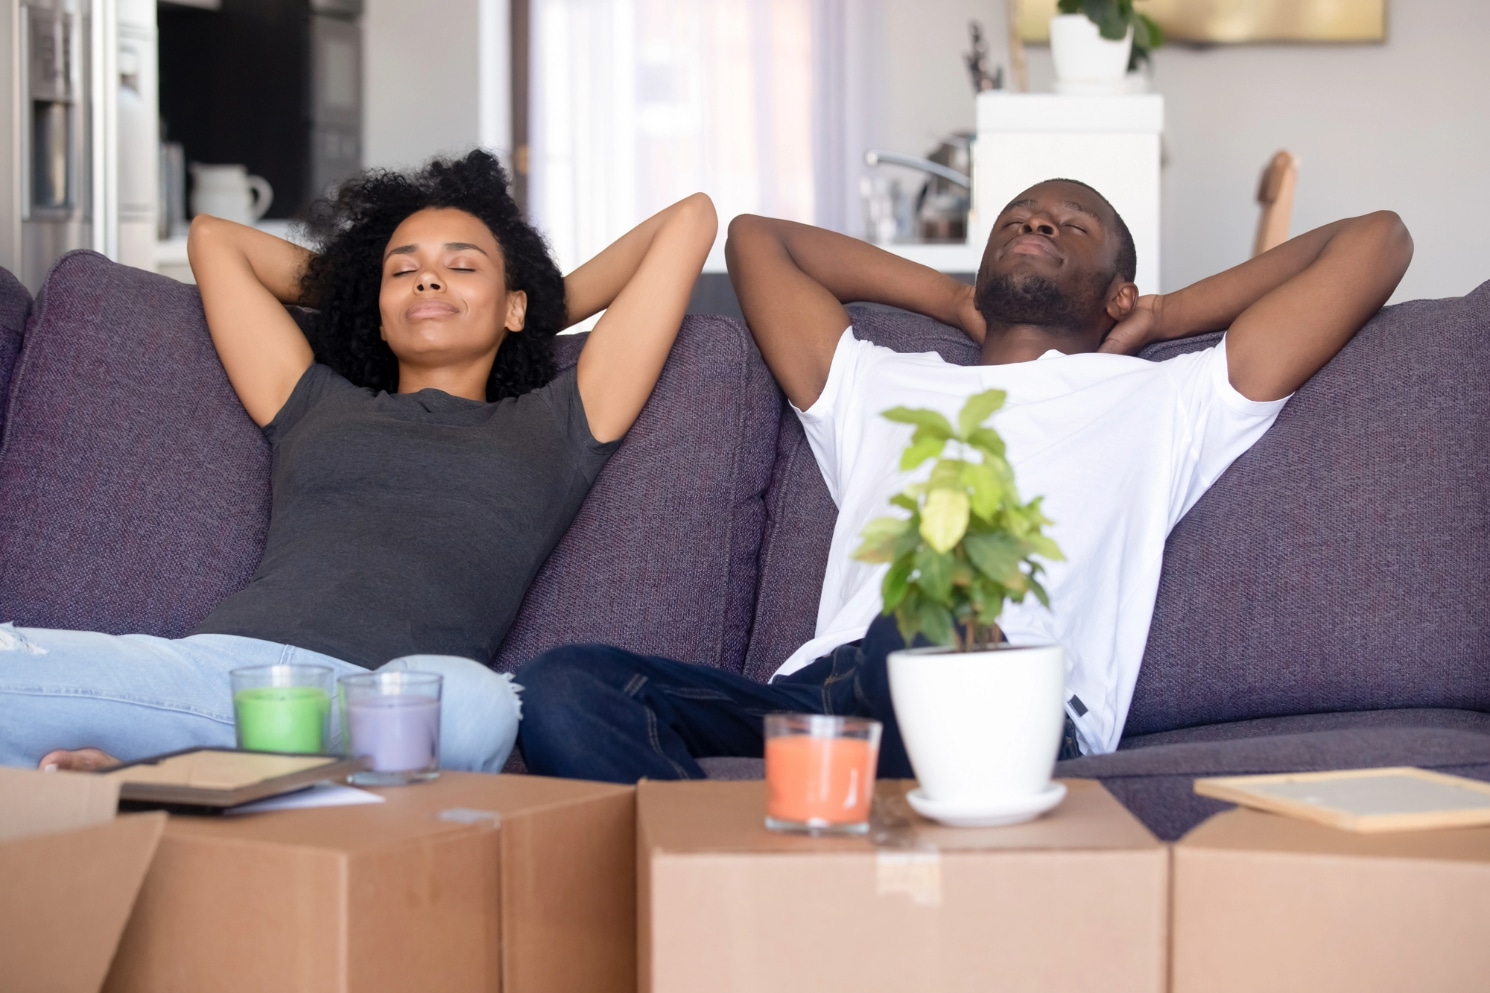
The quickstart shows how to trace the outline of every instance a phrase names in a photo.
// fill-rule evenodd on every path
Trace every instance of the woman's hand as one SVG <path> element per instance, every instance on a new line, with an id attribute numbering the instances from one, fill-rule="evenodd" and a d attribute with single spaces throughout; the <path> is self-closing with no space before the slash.
<path id="1" fill-rule="evenodd" d="M 1098 348 L 1098 352 L 1132 355 L 1136 355 L 1147 346 L 1162 339 L 1158 333 L 1163 318 L 1164 296 L 1159 294 L 1139 296 L 1130 314 L 1111 329 Z"/>

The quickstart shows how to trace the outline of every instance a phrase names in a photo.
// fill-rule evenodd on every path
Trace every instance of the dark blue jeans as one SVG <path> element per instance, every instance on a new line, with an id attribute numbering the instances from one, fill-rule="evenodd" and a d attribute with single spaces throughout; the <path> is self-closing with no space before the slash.
<path id="1" fill-rule="evenodd" d="M 515 679 L 523 686 L 519 745 L 528 769 L 535 774 L 631 784 L 644 777 L 657 780 L 706 778 L 698 758 L 763 756 L 765 714 L 794 712 L 875 718 L 883 724 L 878 769 L 880 778 L 914 778 L 891 705 L 886 664 L 888 653 L 906 647 L 892 618 L 880 617 L 871 626 L 862 641 L 844 645 L 793 674 L 764 685 L 735 673 L 664 658 L 643 656 L 606 645 L 579 645 L 550 650 L 521 669 Z M 1074 729 L 1068 718 L 1061 758 L 1075 757 Z"/>

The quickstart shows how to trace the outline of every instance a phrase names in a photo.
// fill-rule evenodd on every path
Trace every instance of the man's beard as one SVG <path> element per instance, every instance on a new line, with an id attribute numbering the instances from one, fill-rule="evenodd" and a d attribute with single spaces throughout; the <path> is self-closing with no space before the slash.
<path id="1" fill-rule="evenodd" d="M 988 325 L 1035 325 L 1055 332 L 1082 333 L 1089 329 L 1104 308 L 1106 288 L 1111 279 L 1098 273 L 1086 284 L 1069 293 L 1047 277 L 1034 274 L 1017 275 L 1005 273 L 989 277 L 976 292 L 975 305 Z"/>

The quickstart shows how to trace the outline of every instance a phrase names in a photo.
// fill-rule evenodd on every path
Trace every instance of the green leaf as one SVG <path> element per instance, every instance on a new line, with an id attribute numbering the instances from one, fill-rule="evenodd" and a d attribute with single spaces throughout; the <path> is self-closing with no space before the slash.
<path id="1" fill-rule="evenodd" d="M 984 576 L 1007 587 L 1012 587 L 1023 582 L 1023 574 L 1019 571 L 1020 555 L 1020 543 L 1009 535 L 995 532 L 968 535 L 963 544 L 970 561 Z"/>
<path id="2" fill-rule="evenodd" d="M 950 606 L 952 598 L 952 576 L 955 560 L 952 555 L 939 552 L 927 546 L 922 546 L 915 552 L 914 559 L 915 567 L 919 573 L 918 584 L 927 597 L 945 606 Z"/>
<path id="3" fill-rule="evenodd" d="M 930 410 L 896 407 L 883 412 L 882 416 L 891 422 L 915 425 L 922 429 L 938 434 L 945 441 L 954 437 L 951 423 L 941 414 Z"/>
<path id="4" fill-rule="evenodd" d="M 912 471 L 929 459 L 939 456 L 945 447 L 948 440 L 923 427 L 918 429 L 910 445 L 903 454 L 900 465 L 901 471 L 906 472 Z"/>
<path id="5" fill-rule="evenodd" d="M 934 489 L 927 497 L 919 530 L 920 534 L 936 551 L 944 553 L 951 551 L 963 537 L 967 530 L 970 506 L 967 494 L 958 490 Z"/>
<path id="6" fill-rule="evenodd" d="M 969 491 L 971 512 L 985 521 L 990 521 L 996 513 L 1004 495 L 1004 487 L 1001 480 L 986 463 L 976 463 L 968 462 L 963 464 L 961 474 L 963 484 Z"/>
<path id="7" fill-rule="evenodd" d="M 972 432 L 980 428 L 989 417 L 1002 406 L 1006 398 L 1005 390 L 988 390 L 969 397 L 958 416 L 958 437 L 965 440 L 970 438 Z"/>
<path id="8" fill-rule="evenodd" d="M 900 605 L 908 590 L 909 579 L 914 563 L 912 557 L 906 557 L 893 563 L 887 572 L 882 584 L 883 612 L 887 614 Z"/>
<path id="9" fill-rule="evenodd" d="M 953 618 L 951 612 L 943 606 L 924 600 L 919 606 L 916 619 L 919 632 L 933 644 L 951 647 L 955 642 Z M 912 642 L 907 640 L 908 646 Z"/>
<path id="10" fill-rule="evenodd" d="M 964 487 L 962 469 L 964 461 L 956 459 L 944 459 L 939 461 L 932 471 L 927 483 L 928 492 L 940 489 L 962 491 Z"/>
<path id="11" fill-rule="evenodd" d="M 985 455 L 1002 461 L 1006 453 L 1005 445 L 1000 435 L 994 430 L 987 428 L 978 428 L 968 434 L 967 442 Z"/>
<path id="12" fill-rule="evenodd" d="M 890 498 L 890 504 L 914 513 L 919 510 L 919 506 L 914 499 L 904 494 L 896 494 Z"/>
<path id="13" fill-rule="evenodd" d="M 1060 13 L 1067 14 L 1073 14 L 1082 13 L 1083 4 L 1084 0 L 1058 0 L 1057 6 Z"/>
<path id="14" fill-rule="evenodd" d="M 877 564 L 891 561 L 896 555 L 897 541 L 912 529 L 911 521 L 903 518 L 882 517 L 871 520 L 861 532 L 862 543 L 852 556 L 857 560 Z"/>

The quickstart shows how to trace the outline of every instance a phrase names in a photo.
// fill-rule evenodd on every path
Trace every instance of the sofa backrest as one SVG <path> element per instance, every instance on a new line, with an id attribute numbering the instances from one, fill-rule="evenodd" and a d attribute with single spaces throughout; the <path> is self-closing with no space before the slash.
<path id="1" fill-rule="evenodd" d="M 35 302 L 11 388 L 10 418 L 0 453 L 0 615 L 24 625 L 182 636 L 222 598 L 245 585 L 257 564 L 266 532 L 269 502 L 267 445 L 236 399 L 207 334 L 196 289 L 165 277 L 114 264 L 95 252 L 71 252 L 55 264 Z"/>
<path id="2" fill-rule="evenodd" d="M 1413 707 L 1448 707 L 1490 711 L 1490 422 L 1490 282 L 1463 298 L 1416 301 L 1386 308 L 1288 403 L 1269 432 L 1230 468 L 1179 524 L 1169 538 L 1154 621 L 1125 731 L 1141 734 L 1216 722 L 1289 714 Z"/>
<path id="3" fill-rule="evenodd" d="M 724 316 L 690 316 L 686 320 L 651 399 L 621 445 L 603 469 L 577 517 L 530 588 L 518 618 L 498 652 L 497 669 L 509 672 L 548 648 L 577 643 L 604 643 L 643 653 L 742 671 L 754 611 L 758 551 L 765 520 L 765 492 L 770 483 L 781 397 L 746 328 Z M 565 367 L 577 361 L 584 334 L 558 339 L 558 363 Z"/>
<path id="4" fill-rule="evenodd" d="M 1267 435 L 1237 461 L 1179 524 L 1168 541 L 1155 616 L 1126 731 L 1141 734 L 1200 724 L 1286 714 L 1403 707 L 1490 707 L 1490 455 L 1490 287 L 1489 283 L 1462 299 L 1419 301 L 1386 309 L 1291 400 Z M 794 414 L 784 408 L 762 552 L 755 627 L 746 673 L 761 680 L 812 635 L 835 512 Z M 901 351 L 936 350 L 960 365 L 976 360 L 976 351 L 959 332 L 911 314 L 854 308 L 856 333 Z M 1153 347 L 1143 355 L 1158 360 L 1217 342 L 1219 334 Z"/>
<path id="5" fill-rule="evenodd" d="M 269 513 L 269 448 L 236 399 L 212 347 L 196 287 L 117 265 L 92 252 L 74 252 L 57 263 L 36 303 L 13 386 L 13 421 L 0 454 L 0 618 L 37 626 L 181 636 L 251 577 L 262 551 Z M 739 670 L 754 606 L 756 557 L 777 430 L 779 396 L 745 329 L 727 318 L 687 318 L 654 398 L 604 470 L 574 524 L 536 581 L 499 657 L 508 670 L 545 648 L 575 640 L 597 640 Z M 562 337 L 558 345 L 561 365 L 574 364 L 584 337 Z"/>
<path id="6" fill-rule="evenodd" d="M 28 290 L 7 270 L 0 268 L 0 439 L 3 439 L 9 387 L 20 350 L 24 330 L 32 305 L 32 297 Z"/>

